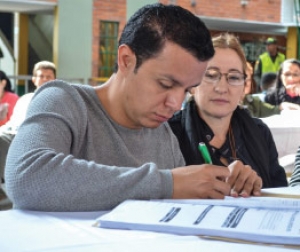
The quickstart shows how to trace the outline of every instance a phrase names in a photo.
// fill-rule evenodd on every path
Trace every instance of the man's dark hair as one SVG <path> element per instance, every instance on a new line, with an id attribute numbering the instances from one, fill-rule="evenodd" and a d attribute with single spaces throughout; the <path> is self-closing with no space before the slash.
<path id="1" fill-rule="evenodd" d="M 273 72 L 268 72 L 263 74 L 261 79 L 260 86 L 262 91 L 266 91 L 271 88 L 274 87 L 275 87 L 275 83 L 277 76 L 277 74 Z"/>
<path id="2" fill-rule="evenodd" d="M 210 34 L 204 23 L 196 16 L 187 10 L 179 6 L 173 5 L 165 5 L 158 3 L 147 5 L 138 10 L 128 21 L 124 28 L 119 41 L 119 46 L 126 43 L 136 55 L 136 62 L 135 71 L 141 66 L 141 64 L 148 59 L 156 57 L 164 47 L 167 41 L 175 43 L 185 49 L 200 61 L 208 61 L 214 54 L 214 49 L 212 43 Z M 115 72 L 118 67 L 116 63 Z"/>

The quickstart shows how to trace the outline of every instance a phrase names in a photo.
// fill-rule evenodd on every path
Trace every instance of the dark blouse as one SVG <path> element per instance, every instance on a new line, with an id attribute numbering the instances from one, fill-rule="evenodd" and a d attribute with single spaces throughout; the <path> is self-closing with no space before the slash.
<path id="1" fill-rule="evenodd" d="M 298 104 L 300 105 L 300 96 L 291 97 L 291 96 L 286 93 L 285 87 L 281 86 L 283 87 L 278 88 L 267 93 L 265 97 L 265 102 L 269 103 L 273 105 L 279 105 L 283 102 L 288 102 Z"/>
<path id="2" fill-rule="evenodd" d="M 231 122 L 235 143 L 237 158 L 247 165 L 251 166 L 263 180 L 263 188 L 288 186 L 285 172 L 278 162 L 278 153 L 271 133 L 267 125 L 257 118 L 252 118 L 246 110 L 237 107 L 234 113 Z M 186 106 L 185 109 L 178 112 L 168 121 L 179 142 L 181 150 L 185 159 L 187 165 L 203 164 L 204 161 L 197 147 L 200 142 L 205 142 L 208 148 L 212 158 L 213 164 L 224 166 L 220 159 L 221 156 L 227 159 L 229 164 L 233 161 L 228 134 L 226 141 L 220 149 L 216 149 L 209 145 L 210 140 L 215 136 L 209 126 L 199 117 L 195 103 L 192 99 Z"/>

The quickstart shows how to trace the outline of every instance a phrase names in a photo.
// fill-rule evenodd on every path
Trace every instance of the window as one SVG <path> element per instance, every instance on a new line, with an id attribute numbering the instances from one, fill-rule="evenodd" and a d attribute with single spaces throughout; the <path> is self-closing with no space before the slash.
<path id="1" fill-rule="evenodd" d="M 99 76 L 102 77 L 108 77 L 113 73 L 114 65 L 116 60 L 118 44 L 118 35 L 119 23 L 117 22 L 100 21 L 100 34 L 99 55 Z"/>
<path id="2" fill-rule="evenodd" d="M 244 42 L 244 43 L 241 41 L 242 46 L 247 60 L 251 62 L 255 62 L 258 58 L 260 54 L 261 54 L 266 51 L 265 44 L 263 43 L 258 41 L 250 42 Z"/>

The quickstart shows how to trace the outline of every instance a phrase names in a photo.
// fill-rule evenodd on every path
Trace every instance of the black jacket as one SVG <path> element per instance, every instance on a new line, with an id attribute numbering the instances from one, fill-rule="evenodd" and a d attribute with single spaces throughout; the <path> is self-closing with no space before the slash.
<path id="1" fill-rule="evenodd" d="M 234 112 L 231 122 L 235 141 L 237 158 L 241 160 L 245 164 L 251 166 L 263 180 L 263 188 L 287 186 L 287 181 L 285 172 L 278 162 L 278 153 L 271 133 L 268 127 L 260 119 L 251 117 L 247 111 L 238 107 Z M 187 165 L 203 164 L 204 161 L 198 149 L 199 142 L 205 142 L 212 157 L 213 164 L 225 166 L 220 162 L 220 156 L 225 157 L 229 163 L 233 161 L 228 136 L 226 141 L 220 149 L 214 149 L 209 145 L 209 141 L 213 138 L 214 134 L 208 125 L 199 117 L 194 100 L 188 102 L 184 110 L 177 112 L 169 121 L 170 126 L 177 137 L 184 157 Z"/>
<path id="2" fill-rule="evenodd" d="M 300 105 L 300 96 L 291 97 L 291 96 L 286 93 L 286 90 L 284 86 L 282 86 L 280 87 L 267 93 L 265 97 L 265 102 L 270 103 L 270 104 L 279 106 L 282 102 L 288 102 L 298 104 Z"/>

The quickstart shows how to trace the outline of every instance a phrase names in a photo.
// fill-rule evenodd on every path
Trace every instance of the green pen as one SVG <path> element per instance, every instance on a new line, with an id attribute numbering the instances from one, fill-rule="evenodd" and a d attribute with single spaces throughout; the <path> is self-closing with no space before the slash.
<path id="1" fill-rule="evenodd" d="M 206 145 L 204 142 L 200 142 L 198 146 L 198 150 L 199 150 L 206 164 L 212 164 L 211 156 L 210 155 Z"/>

